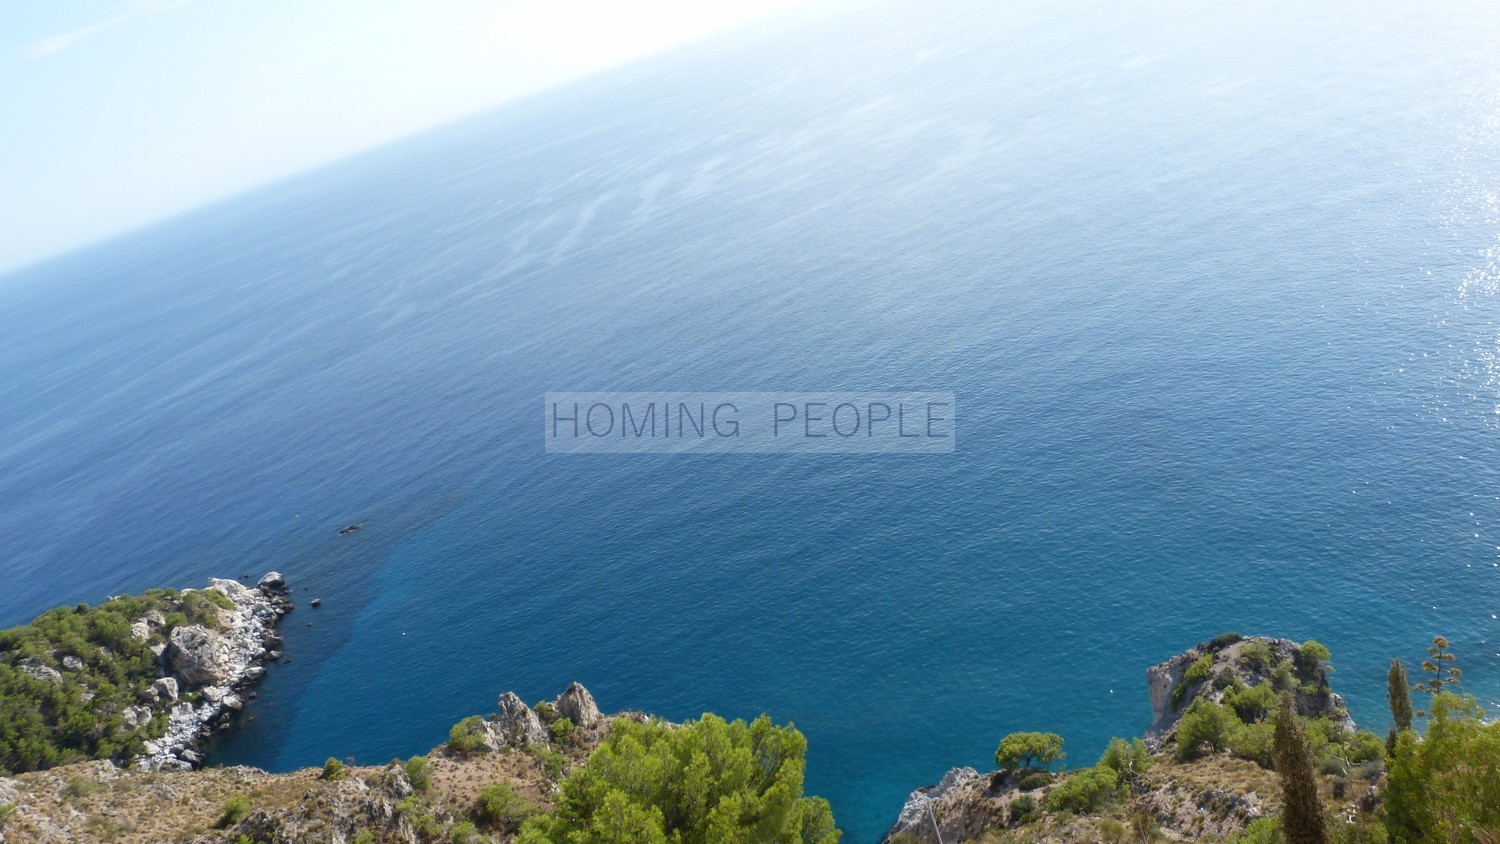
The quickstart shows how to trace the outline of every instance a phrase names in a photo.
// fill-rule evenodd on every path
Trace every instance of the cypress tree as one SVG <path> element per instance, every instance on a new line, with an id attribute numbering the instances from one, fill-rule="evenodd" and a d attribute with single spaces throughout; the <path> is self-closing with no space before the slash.
<path id="1" fill-rule="evenodd" d="M 1394 659 L 1389 670 L 1387 696 L 1393 720 L 1393 725 L 1387 738 L 1388 754 L 1394 756 L 1396 741 L 1400 732 L 1411 729 L 1414 713 L 1410 693 L 1411 688 L 1403 665 L 1399 659 Z"/>
<path id="2" fill-rule="evenodd" d="M 1283 693 L 1273 733 L 1275 764 L 1282 785 L 1283 799 L 1282 828 L 1286 844 L 1329 844 L 1311 753 L 1303 729 L 1297 721 L 1294 698 L 1288 693 Z"/>

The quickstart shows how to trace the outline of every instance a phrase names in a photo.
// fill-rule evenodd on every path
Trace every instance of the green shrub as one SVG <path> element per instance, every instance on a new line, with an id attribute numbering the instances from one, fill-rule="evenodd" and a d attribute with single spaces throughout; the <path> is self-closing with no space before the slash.
<path id="1" fill-rule="evenodd" d="M 432 785 L 431 762 L 424 756 L 413 756 L 404 762 L 402 766 L 414 790 L 419 793 L 426 793 Z"/>
<path id="2" fill-rule="evenodd" d="M 326 760 L 321 774 L 320 779 L 331 781 L 337 781 L 343 779 L 347 774 L 346 767 L 343 762 L 335 758 L 331 757 Z"/>
<path id="3" fill-rule="evenodd" d="M 1296 654 L 1299 667 L 1305 673 L 1313 673 L 1320 669 L 1329 668 L 1326 664 L 1331 657 L 1331 652 L 1327 647 L 1314 640 L 1309 640 L 1300 646 Z"/>
<path id="4" fill-rule="evenodd" d="M 1232 708 L 1239 719 L 1247 723 L 1252 723 L 1264 720 L 1278 706 L 1278 696 L 1269 685 L 1263 684 L 1251 687 L 1240 686 L 1225 693 L 1223 703 Z"/>
<path id="5" fill-rule="evenodd" d="M 1229 839 L 1229 844 L 1282 844 L 1283 840 L 1280 819 L 1273 817 L 1262 817 L 1251 822 L 1243 831 Z"/>
<path id="6" fill-rule="evenodd" d="M 1047 771 L 1030 771 L 1021 777 L 1018 784 L 1018 788 L 1022 791 L 1033 791 L 1051 784 L 1053 780 L 1052 774 Z"/>
<path id="7" fill-rule="evenodd" d="M 544 700 L 537 703 L 532 707 L 535 712 L 544 723 L 549 724 L 558 716 L 555 708 L 552 703 Z"/>
<path id="8" fill-rule="evenodd" d="M 480 716 L 470 716 L 460 721 L 451 728 L 449 736 L 449 746 L 452 751 L 462 756 L 470 756 L 485 750 L 487 733 L 484 721 Z"/>
<path id="9" fill-rule="evenodd" d="M 251 809 L 250 798 L 244 794 L 234 794 L 225 803 L 220 817 L 217 823 L 218 828 L 227 828 L 239 823 L 249 815 Z"/>
<path id="10" fill-rule="evenodd" d="M 1201 683 L 1211 678 L 1214 659 L 1211 654 L 1205 654 L 1190 665 L 1178 686 L 1173 691 L 1173 705 L 1178 706 L 1188 690 Z"/>
<path id="11" fill-rule="evenodd" d="M 5 803 L 0 803 L 0 830 L 4 830 L 14 819 L 18 815 L 19 811 L 13 804 Z"/>
<path id="12" fill-rule="evenodd" d="M 1273 741 L 1274 725 L 1268 721 L 1255 723 L 1234 725 L 1227 734 L 1225 744 L 1230 753 L 1239 758 L 1254 762 L 1268 770 L 1274 768 L 1274 748 Z"/>
<path id="13" fill-rule="evenodd" d="M 806 741 L 793 727 L 775 727 L 765 715 L 749 724 L 708 715 L 677 727 L 656 722 L 614 721 L 607 737 L 564 782 L 551 812 L 526 821 L 519 839 L 524 844 L 600 841 L 664 842 L 779 841 L 832 844 L 840 838 L 829 805 L 822 799 L 803 796 Z"/>
<path id="14" fill-rule="evenodd" d="M 473 823 L 466 821 L 461 821 L 454 824 L 449 831 L 449 841 L 453 844 L 473 844 L 478 838 L 478 832 Z"/>
<path id="15" fill-rule="evenodd" d="M 1205 745 L 1214 750 L 1224 750 L 1230 730 L 1240 723 L 1231 710 L 1211 701 L 1198 698 L 1189 708 L 1179 721 L 1176 734 L 1177 752 L 1179 758 L 1186 761 L 1197 757 Z"/>
<path id="16" fill-rule="evenodd" d="M 537 812 L 537 807 L 517 794 L 507 782 L 497 782 L 482 788 L 477 796 L 473 812 L 477 820 L 483 827 L 514 834 L 526 819 Z"/>
<path id="17" fill-rule="evenodd" d="M 1069 775 L 1047 793 L 1043 805 L 1049 812 L 1070 811 L 1081 814 L 1096 811 L 1105 800 L 1117 792 L 1118 778 L 1116 771 L 1108 766 L 1097 765 L 1091 768 L 1075 772 Z"/>
<path id="18" fill-rule="evenodd" d="M 1144 741 L 1138 738 L 1128 742 L 1120 738 L 1112 738 L 1097 764 L 1111 768 L 1119 774 L 1122 781 L 1130 782 L 1151 768 L 1154 762 Z"/>
<path id="19" fill-rule="evenodd" d="M 1291 665 L 1283 661 L 1275 666 L 1272 672 L 1271 682 L 1272 686 L 1277 692 L 1292 691 L 1298 688 Z"/>
<path id="20" fill-rule="evenodd" d="M 552 721 L 550 725 L 549 730 L 554 741 L 560 744 L 565 744 L 569 742 L 572 737 L 574 730 L 574 725 L 570 718 L 564 717 L 559 717 Z"/>
<path id="21" fill-rule="evenodd" d="M 1243 640 L 1243 636 L 1236 632 L 1225 632 L 1214 637 L 1209 643 L 1209 649 L 1217 651 Z"/>
<path id="22" fill-rule="evenodd" d="M 1010 822 L 1014 824 L 1031 822 L 1037 815 L 1037 803 L 1031 795 L 1024 794 L 1017 797 L 1009 803 L 1008 815 Z"/>
<path id="23" fill-rule="evenodd" d="M 1277 659 L 1276 653 L 1269 643 L 1262 641 L 1253 641 L 1242 649 L 1240 659 L 1245 666 L 1257 672 L 1261 672 L 1274 665 Z"/>
<path id="24" fill-rule="evenodd" d="M 1332 830 L 1331 840 L 1332 844 L 1388 844 L 1389 838 L 1385 827 L 1376 821 L 1365 818 L 1358 818 L 1351 822 L 1336 824 Z"/>
<path id="25" fill-rule="evenodd" d="M 550 747 L 540 744 L 529 744 L 525 749 L 526 753 L 537 759 L 542 765 L 548 779 L 555 782 L 561 778 L 565 761 L 562 755 Z"/>

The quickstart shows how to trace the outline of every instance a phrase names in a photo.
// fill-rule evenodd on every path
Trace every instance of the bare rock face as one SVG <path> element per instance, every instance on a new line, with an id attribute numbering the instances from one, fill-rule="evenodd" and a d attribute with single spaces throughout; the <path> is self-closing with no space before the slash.
<path id="1" fill-rule="evenodd" d="M 1285 686 L 1295 694 L 1299 714 L 1326 717 L 1350 730 L 1357 729 L 1343 698 L 1332 691 L 1327 682 L 1327 672 L 1320 667 L 1302 665 L 1298 655 L 1300 644 L 1289 639 L 1265 637 L 1241 637 L 1228 634 L 1207 643 L 1203 643 L 1147 670 L 1148 691 L 1153 711 L 1153 723 L 1146 733 L 1148 741 L 1158 742 L 1174 729 L 1182 715 L 1195 700 L 1204 699 L 1221 703 L 1226 691 L 1236 683 L 1251 687 L 1268 683 Z M 1205 661 L 1208 669 L 1200 679 L 1189 679 L 1189 671 L 1194 664 Z"/>
<path id="2" fill-rule="evenodd" d="M 942 799 L 956 790 L 983 779 L 973 767 L 952 768 L 937 785 L 918 789 L 909 796 L 896 822 L 887 834 L 887 839 L 900 835 L 920 841 L 936 840 L 937 828 L 944 826 L 941 819 L 948 819 L 950 823 L 944 830 L 944 840 L 962 833 L 950 827 L 954 816 L 942 803 Z"/>
<path id="3" fill-rule="evenodd" d="M 62 675 L 55 669 L 32 659 L 19 664 L 19 670 L 31 677 L 54 685 L 62 682 Z"/>
<path id="4" fill-rule="evenodd" d="M 494 749 L 505 746 L 524 746 L 528 744 L 547 744 L 549 735 L 537 714 L 512 692 L 505 692 L 499 697 L 496 717 L 486 722 L 486 726 Z"/>
<path id="5" fill-rule="evenodd" d="M 555 702 L 554 706 L 559 715 L 570 719 L 576 726 L 590 728 L 598 724 L 602 716 L 591 693 L 581 683 L 573 682 Z"/>

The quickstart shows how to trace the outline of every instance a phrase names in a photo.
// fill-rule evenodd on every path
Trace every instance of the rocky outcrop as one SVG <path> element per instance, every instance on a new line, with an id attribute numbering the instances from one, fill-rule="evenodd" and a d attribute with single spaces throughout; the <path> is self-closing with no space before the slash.
<path id="1" fill-rule="evenodd" d="M 944 840 L 963 833 L 953 822 L 955 814 L 947 809 L 953 800 L 944 801 L 945 796 L 957 795 L 956 789 L 978 785 L 984 778 L 972 767 L 952 768 L 937 785 L 918 789 L 911 794 L 904 805 L 896 822 L 887 835 L 887 839 L 899 836 L 924 840 L 943 827 L 940 818 L 948 821 L 948 827 L 945 831 Z"/>
<path id="2" fill-rule="evenodd" d="M 524 746 L 532 744 L 546 745 L 548 739 L 548 733 L 539 716 L 516 695 L 512 692 L 506 692 L 499 696 L 496 714 L 485 723 L 489 740 L 485 743 L 493 749 L 511 746 Z"/>
<path id="3" fill-rule="evenodd" d="M 558 715 L 569 718 L 575 726 L 586 728 L 591 728 L 598 724 L 601 718 L 601 714 L 592 695 L 581 683 L 573 682 L 555 702 L 554 707 Z"/>
<path id="4" fill-rule="evenodd" d="M 1093 812 L 1047 808 L 1048 795 L 1079 774 L 1045 772 L 1032 777 L 1013 772 L 984 775 L 971 768 L 952 769 L 939 784 L 911 792 L 885 840 L 905 844 L 984 840 L 1003 832 L 1039 844 L 1111 840 L 1107 826 L 1138 818 L 1158 828 L 1167 840 L 1218 841 L 1234 836 L 1254 821 L 1279 809 L 1280 783 L 1266 766 L 1228 751 L 1182 754 L 1175 752 L 1175 731 L 1182 716 L 1198 699 L 1222 703 L 1229 692 L 1263 686 L 1293 694 L 1300 715 L 1327 718 L 1349 733 L 1357 729 L 1341 696 L 1329 687 L 1326 649 L 1285 639 L 1224 634 L 1146 670 L 1153 719 L 1145 741 L 1150 763 L 1133 768 L 1114 804 Z M 1343 796 L 1355 773 L 1348 770 L 1330 776 L 1330 792 Z M 1266 696 L 1240 691 L 1236 704 Z M 1350 798 L 1373 804 L 1372 796 L 1351 794 Z M 1250 714 L 1257 724 L 1266 716 Z"/>
<path id="5" fill-rule="evenodd" d="M 232 607 L 219 611 L 217 626 L 189 625 L 173 628 L 163 657 L 173 675 L 157 679 L 147 694 L 156 703 L 171 704 L 165 734 L 145 744 L 145 754 L 136 760 L 136 766 L 147 769 L 190 768 L 201 765 L 203 744 L 218 730 L 226 729 L 245 702 L 241 692 L 265 676 L 261 663 L 272 657 L 271 645 L 280 643 L 273 630 L 280 617 L 291 608 L 286 580 L 277 572 L 270 572 L 253 588 L 231 580 L 211 579 L 208 587 L 228 598 Z M 149 617 L 138 622 L 152 629 L 154 620 Z M 178 700 L 195 696 L 197 700 Z"/>
<path id="6" fill-rule="evenodd" d="M 1195 700 L 1204 699 L 1221 702 L 1227 690 L 1237 684 L 1253 687 L 1268 683 L 1295 693 L 1300 714 L 1327 717 L 1349 730 L 1357 729 L 1344 700 L 1328 686 L 1326 667 L 1308 664 L 1299 656 L 1300 644 L 1289 639 L 1265 637 L 1243 637 L 1228 633 L 1146 669 L 1147 685 L 1154 719 L 1146 734 L 1148 740 L 1157 745 L 1173 730 L 1183 714 Z M 1207 667 L 1194 671 L 1193 666 L 1200 663 Z"/>
<path id="7" fill-rule="evenodd" d="M 19 666 L 20 671 L 35 679 L 55 685 L 62 682 L 62 675 L 55 669 L 34 659 L 22 662 Z"/>

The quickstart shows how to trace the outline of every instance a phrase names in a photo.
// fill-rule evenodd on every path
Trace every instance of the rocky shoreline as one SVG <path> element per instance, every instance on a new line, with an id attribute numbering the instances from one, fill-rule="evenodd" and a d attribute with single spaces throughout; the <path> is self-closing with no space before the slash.
<path id="1" fill-rule="evenodd" d="M 279 659 L 282 640 L 274 631 L 278 620 L 291 609 L 290 590 L 282 575 L 273 571 L 262 577 L 255 588 L 232 580 L 210 579 L 208 588 L 224 595 L 234 606 L 219 613 L 219 626 L 191 625 L 173 628 L 166 643 L 153 646 L 162 662 L 165 676 L 158 678 L 147 693 L 152 703 L 169 705 L 167 729 L 163 735 L 145 743 L 145 753 L 133 762 L 141 770 L 194 769 L 203 763 L 203 745 L 217 732 L 227 730 L 245 703 L 247 690 L 266 676 L 264 664 Z M 146 639 L 161 620 L 147 616 L 131 628 L 139 638 Z"/>

